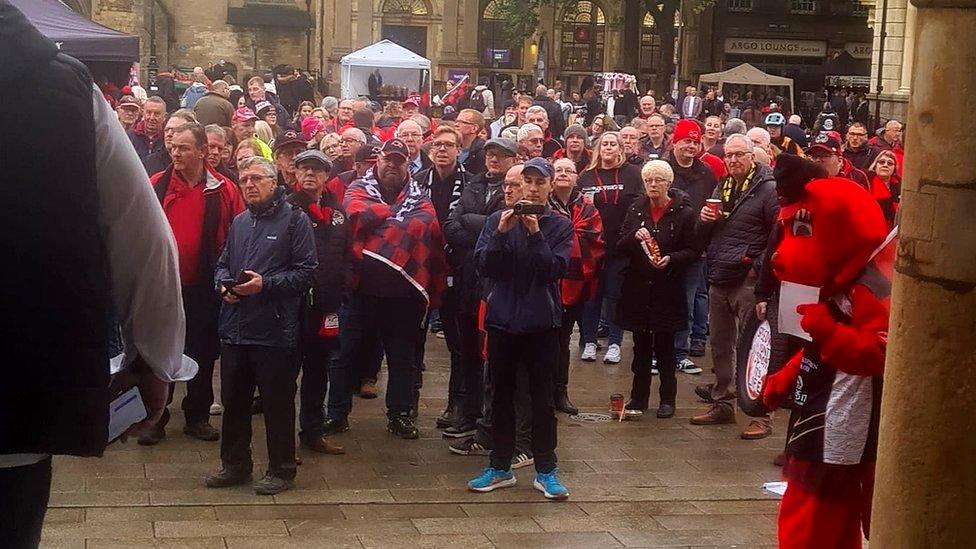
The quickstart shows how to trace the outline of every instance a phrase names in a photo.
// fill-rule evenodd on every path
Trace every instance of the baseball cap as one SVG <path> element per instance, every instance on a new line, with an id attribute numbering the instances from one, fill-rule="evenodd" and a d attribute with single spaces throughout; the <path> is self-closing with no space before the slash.
<path id="1" fill-rule="evenodd" d="M 827 131 L 819 133 L 813 140 L 813 144 L 805 151 L 809 154 L 818 151 L 824 151 L 828 153 L 842 155 L 841 142 L 841 138 L 838 132 L 834 131 Z"/>
<path id="2" fill-rule="evenodd" d="M 128 107 L 141 108 L 141 105 L 137 99 L 133 96 L 129 95 L 121 96 L 118 106 L 121 107 Z"/>
<path id="3" fill-rule="evenodd" d="M 554 177 L 554 169 L 551 163 L 543 157 L 537 157 L 526 161 L 523 165 L 523 174 L 530 170 L 534 170 L 543 176 L 550 179 Z"/>
<path id="4" fill-rule="evenodd" d="M 490 139 L 484 146 L 485 151 L 492 147 L 500 149 L 503 152 L 510 156 L 517 156 L 518 152 L 517 144 L 513 140 L 502 137 Z"/>
<path id="5" fill-rule="evenodd" d="M 320 150 L 314 149 L 310 149 L 302 152 L 297 155 L 294 160 L 295 165 L 298 166 L 304 163 L 317 163 L 326 170 L 332 170 L 332 164 L 324 154 Z"/>
<path id="6" fill-rule="evenodd" d="M 419 107 L 421 102 L 420 97 L 416 95 L 411 95 L 405 100 L 401 103 L 402 106 L 411 105 Z"/>
<path id="7" fill-rule="evenodd" d="M 284 132 L 284 133 L 274 141 L 273 152 L 276 153 L 280 150 L 286 147 L 299 145 L 304 148 L 307 144 L 300 134 L 292 130 Z"/>
<path id="8" fill-rule="evenodd" d="M 232 122 L 236 123 L 241 122 L 253 121 L 258 119 L 257 115 L 248 107 L 239 107 L 234 113 L 232 117 Z"/>
<path id="9" fill-rule="evenodd" d="M 354 153 L 354 162 L 376 162 L 379 152 L 379 148 L 375 146 L 363 145 Z"/>
<path id="10" fill-rule="evenodd" d="M 382 146 L 380 153 L 384 158 L 393 155 L 398 155 L 402 156 L 404 160 L 408 160 L 410 157 L 407 146 L 399 139 L 391 139 Z"/>
<path id="11" fill-rule="evenodd" d="M 309 141 L 316 135 L 326 129 L 326 123 L 316 118 L 310 116 L 301 121 L 302 136 Z"/>

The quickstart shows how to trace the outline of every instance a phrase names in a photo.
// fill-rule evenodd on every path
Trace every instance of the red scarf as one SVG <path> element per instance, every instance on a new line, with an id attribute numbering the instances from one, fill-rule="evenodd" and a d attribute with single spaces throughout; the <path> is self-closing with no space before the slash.
<path id="1" fill-rule="evenodd" d="M 602 236 L 603 230 L 602 220 L 591 198 L 574 191 L 567 205 L 563 205 L 553 196 L 549 199 L 553 210 L 569 218 L 573 225 L 574 231 L 570 258 L 566 273 L 560 283 L 561 299 L 564 306 L 571 306 L 590 299 L 595 295 L 597 288 L 596 282 L 600 264 L 605 250 L 605 244 Z"/>

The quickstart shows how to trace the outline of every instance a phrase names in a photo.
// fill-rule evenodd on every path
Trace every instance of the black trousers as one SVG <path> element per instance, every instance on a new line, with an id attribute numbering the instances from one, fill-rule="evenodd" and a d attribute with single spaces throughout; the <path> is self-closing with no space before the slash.
<path id="1" fill-rule="evenodd" d="M 256 386 L 261 396 L 266 427 L 266 440 L 269 457 L 268 473 L 286 479 L 294 479 L 296 473 L 295 452 L 295 408 L 296 382 L 298 366 L 297 352 L 293 349 L 251 345 L 223 344 L 221 356 L 221 397 L 224 408 L 221 442 L 221 457 L 224 468 L 237 472 L 250 472 L 253 467 L 251 451 L 252 424 L 251 405 Z"/>
<path id="2" fill-rule="evenodd" d="M 52 476 L 51 458 L 48 457 L 34 464 L 16 467 L 0 468 L 0 540 L 0 545 L 12 549 L 32 549 L 38 547 L 48 503 Z"/>
<path id="3" fill-rule="evenodd" d="M 488 342 L 488 362 L 492 378 L 493 390 L 492 401 L 493 445 L 490 457 L 491 467 L 508 470 L 515 450 L 516 428 L 515 399 L 516 395 L 516 381 L 519 370 L 526 370 L 528 377 L 528 389 L 531 401 L 532 421 L 532 448 L 536 471 L 544 473 L 551 472 L 556 466 L 557 422 L 554 409 L 553 379 L 558 353 L 558 329 L 526 334 L 514 334 L 489 327 Z"/>
<path id="4" fill-rule="evenodd" d="M 676 363 L 674 343 L 674 332 L 633 331 L 634 352 L 632 364 L 633 379 L 630 399 L 638 409 L 647 410 L 652 379 L 652 359 L 656 357 L 656 367 L 659 371 L 660 383 L 659 393 L 660 403 L 674 405 L 676 396 L 676 378 L 675 373 Z"/>
<path id="5" fill-rule="evenodd" d="M 302 356 L 301 369 L 302 375 L 300 389 L 299 434 L 303 440 L 309 441 L 324 435 L 324 410 L 325 400 L 329 384 L 328 374 L 331 363 L 335 358 L 338 350 L 338 338 L 323 338 L 310 334 L 305 334 L 301 346 Z"/>
<path id="6" fill-rule="evenodd" d="M 450 358 L 450 370 L 448 394 L 448 408 L 456 407 L 464 411 L 466 407 L 465 401 L 466 397 L 465 369 L 464 356 L 464 344 L 461 340 L 459 321 L 461 305 L 459 301 L 459 290 L 455 285 L 445 291 L 439 312 L 443 330 Z M 458 283 L 459 279 L 455 276 L 454 283 Z"/>
<path id="7" fill-rule="evenodd" d="M 210 285 L 183 287 L 184 310 L 186 321 L 185 354 L 196 361 L 199 367 L 197 374 L 187 382 L 187 391 L 181 405 L 187 424 L 209 421 L 209 410 L 214 401 L 213 382 L 214 365 L 220 349 L 217 331 L 219 308 L 219 299 Z"/>
<path id="8" fill-rule="evenodd" d="M 579 323 L 582 330 L 582 321 L 583 303 L 563 308 L 562 325 L 559 331 L 559 358 L 555 375 L 555 390 L 564 390 L 568 387 L 569 375 L 569 368 L 571 357 L 570 342 L 574 326 Z"/>
<path id="9" fill-rule="evenodd" d="M 529 379 L 526 369 L 519 369 L 516 375 L 515 404 L 515 421 L 516 427 L 515 444 L 516 452 L 532 453 L 532 420 L 531 397 L 529 393 Z M 492 421 L 492 400 L 494 392 L 490 370 L 482 367 L 483 381 L 483 414 L 476 422 L 477 431 L 474 437 L 476 441 L 489 449 L 494 448 L 494 427 Z"/>
<path id="10" fill-rule="evenodd" d="M 485 369 L 482 357 L 481 341 L 476 310 L 459 310 L 456 319 L 458 342 L 460 348 L 458 364 L 463 385 L 462 410 L 465 424 L 476 423 L 483 415 L 486 396 Z"/>

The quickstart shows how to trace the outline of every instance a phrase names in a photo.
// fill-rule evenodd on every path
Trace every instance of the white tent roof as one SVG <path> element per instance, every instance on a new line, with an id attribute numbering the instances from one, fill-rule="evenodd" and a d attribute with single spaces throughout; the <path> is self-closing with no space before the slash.
<path id="1" fill-rule="evenodd" d="M 362 66 L 367 67 L 390 68 L 431 69 L 431 61 L 389 40 L 383 40 L 349 54 L 341 58 L 341 66 Z"/>
<path id="2" fill-rule="evenodd" d="M 789 78 L 776 76 L 768 74 L 762 71 L 748 63 L 744 63 L 736 67 L 720 72 L 706 74 L 702 74 L 699 78 L 699 82 L 712 82 L 734 84 L 743 84 L 767 86 L 786 86 L 791 87 L 793 84 L 793 80 Z"/>

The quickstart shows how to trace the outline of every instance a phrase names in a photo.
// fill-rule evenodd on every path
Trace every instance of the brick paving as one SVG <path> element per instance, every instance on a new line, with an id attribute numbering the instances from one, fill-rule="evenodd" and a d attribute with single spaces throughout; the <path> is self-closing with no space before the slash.
<path id="1" fill-rule="evenodd" d="M 219 490 L 205 489 L 202 479 L 218 465 L 219 443 L 198 442 L 182 434 L 182 417 L 177 405 L 165 440 L 153 449 L 131 443 L 113 445 L 102 459 L 56 458 L 54 480 L 42 547 L 99 548 L 164 548 L 413 547 L 739 547 L 775 547 L 776 498 L 762 494 L 761 483 L 778 479 L 778 470 L 770 462 L 783 444 L 786 413 L 774 417 L 774 436 L 760 441 L 740 441 L 738 425 L 695 427 L 687 419 L 704 408 L 692 392 L 693 385 L 711 379 L 709 359 L 697 359 L 706 372 L 699 376 L 680 375 L 676 418 L 602 423 L 578 423 L 559 413 L 559 469 L 572 495 L 567 502 L 548 502 L 531 486 L 532 468 L 518 470 L 518 486 L 481 495 L 465 491 L 465 482 L 486 464 L 486 457 L 452 455 L 433 422 L 445 405 L 448 368 L 443 339 L 428 339 L 427 370 L 421 404 L 421 440 L 397 440 L 386 432 L 383 399 L 355 400 L 350 431 L 334 438 L 348 449 L 344 456 L 325 456 L 302 450 L 296 489 L 273 497 L 255 496 L 248 486 Z M 604 412 L 611 392 L 626 393 L 631 383 L 629 342 L 620 365 L 574 362 L 571 371 L 571 398 L 583 411 Z M 266 461 L 262 420 L 254 418 L 255 472 L 262 472 Z"/>

